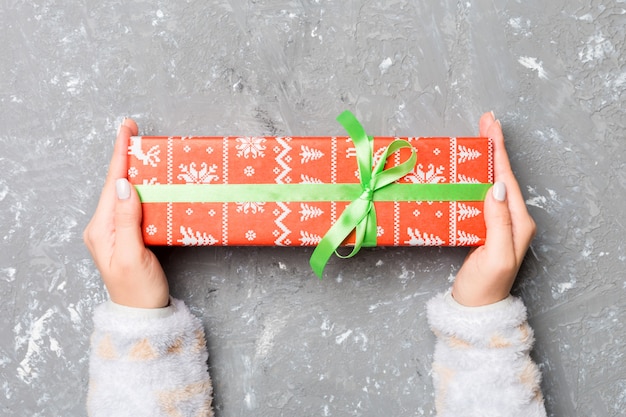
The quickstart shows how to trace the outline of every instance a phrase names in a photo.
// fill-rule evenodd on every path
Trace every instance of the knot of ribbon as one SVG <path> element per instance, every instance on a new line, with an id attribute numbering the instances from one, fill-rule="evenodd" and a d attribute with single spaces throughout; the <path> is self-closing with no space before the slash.
<path id="1" fill-rule="evenodd" d="M 321 279 L 325 266 L 333 253 L 342 258 L 349 258 L 358 253 L 361 247 L 376 246 L 377 240 L 377 222 L 374 201 L 374 195 L 377 191 L 398 180 L 413 170 L 417 160 L 416 152 L 408 141 L 397 139 L 390 143 L 384 151 L 378 163 L 374 167 L 373 137 L 367 135 L 363 127 L 350 111 L 345 111 L 336 118 L 347 132 L 355 146 L 360 182 L 362 190 L 361 195 L 350 203 L 320 241 L 310 258 L 310 265 L 317 276 Z M 411 152 L 410 157 L 405 161 L 391 168 L 384 169 L 388 157 L 404 148 L 408 148 Z M 341 255 L 337 252 L 338 248 L 353 231 L 355 231 L 355 240 L 353 250 L 347 255 Z"/>

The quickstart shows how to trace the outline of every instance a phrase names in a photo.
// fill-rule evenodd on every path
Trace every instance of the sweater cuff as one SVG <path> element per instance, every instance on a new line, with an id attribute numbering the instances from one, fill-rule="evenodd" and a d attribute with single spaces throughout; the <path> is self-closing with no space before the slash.
<path id="1" fill-rule="evenodd" d="M 506 298 L 498 302 L 490 304 L 479 306 L 466 306 L 458 302 L 452 295 L 452 291 L 448 290 L 444 295 L 444 298 L 447 304 L 448 303 L 450 307 L 456 309 L 460 311 L 464 311 L 469 313 L 474 312 L 493 312 L 511 307 L 515 300 L 514 297 L 510 295 Z"/>
<path id="2" fill-rule="evenodd" d="M 428 323 L 435 334 L 461 339 L 475 346 L 488 346 L 493 343 L 494 336 L 499 337 L 516 333 L 518 328 L 524 328 L 524 333 L 532 337 L 529 330 L 525 324 L 527 317 L 526 309 L 521 300 L 512 296 L 493 304 L 477 307 L 469 307 L 461 305 L 452 298 L 450 291 L 433 297 L 428 303 L 427 307 Z M 532 342 L 529 337 L 527 342 Z"/>
<path id="3" fill-rule="evenodd" d="M 103 308 L 107 309 L 110 313 L 123 316 L 132 319 L 156 319 L 170 317 L 175 312 L 174 304 L 171 297 L 168 306 L 161 308 L 138 308 L 121 305 L 109 300 L 105 304 Z"/>

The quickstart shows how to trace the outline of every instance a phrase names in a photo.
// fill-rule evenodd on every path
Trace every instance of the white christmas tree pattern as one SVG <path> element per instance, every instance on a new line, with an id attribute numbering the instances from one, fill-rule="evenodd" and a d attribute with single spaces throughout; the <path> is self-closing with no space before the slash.
<path id="1" fill-rule="evenodd" d="M 320 159 L 324 156 L 323 152 L 317 149 L 308 147 L 309 146 L 303 145 L 301 147 L 301 151 L 299 155 L 301 156 L 301 164 L 304 164 L 309 162 L 312 161 Z"/>
<path id="2" fill-rule="evenodd" d="M 458 183 L 478 184 L 480 181 L 478 179 L 464 175 L 465 174 L 459 174 L 458 177 Z"/>
<path id="3" fill-rule="evenodd" d="M 474 245 L 480 242 L 480 238 L 477 236 L 473 234 L 462 231 L 458 231 L 457 242 L 459 245 L 463 246 L 467 246 Z"/>
<path id="4" fill-rule="evenodd" d="M 318 207 L 309 205 L 305 203 L 300 203 L 300 223 L 308 220 L 314 218 L 321 216 L 325 212 Z"/>
<path id="5" fill-rule="evenodd" d="M 321 184 L 324 182 L 323 181 L 317 178 L 309 176 L 305 174 L 301 174 L 301 183 L 306 184 Z"/>
<path id="6" fill-rule="evenodd" d="M 474 149 L 461 145 L 459 145 L 458 148 L 458 162 L 461 163 L 479 158 L 482 154 L 478 151 Z"/>
<path id="7" fill-rule="evenodd" d="M 467 205 L 463 203 L 458 203 L 458 208 L 457 212 L 458 216 L 458 221 L 462 221 L 471 218 L 475 217 L 481 214 L 481 211 L 475 207 Z"/>
<path id="8" fill-rule="evenodd" d="M 207 235 L 206 233 L 202 233 L 198 231 L 195 233 L 191 227 L 187 227 L 180 225 L 180 232 L 184 238 L 176 240 L 184 246 L 209 246 L 214 245 L 219 241 L 211 235 Z"/>
<path id="9" fill-rule="evenodd" d="M 300 240 L 302 246 L 312 246 L 317 245 L 321 241 L 322 237 L 316 234 L 313 234 L 306 231 L 300 231 L 300 235 L 299 242 Z"/>
<path id="10" fill-rule="evenodd" d="M 410 228 L 407 228 L 407 232 L 410 237 L 411 238 L 403 243 L 413 246 L 442 246 L 445 242 L 438 236 L 433 235 L 435 234 L 421 233 L 418 229 L 414 229 Z"/>

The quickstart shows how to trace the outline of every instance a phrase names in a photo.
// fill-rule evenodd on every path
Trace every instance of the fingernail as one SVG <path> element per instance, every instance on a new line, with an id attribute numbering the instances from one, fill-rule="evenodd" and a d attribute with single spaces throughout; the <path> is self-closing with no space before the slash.
<path id="1" fill-rule="evenodd" d="M 493 119 L 496 120 L 496 119 L 495 115 L 493 111 L 490 111 L 491 114 Z"/>
<path id="2" fill-rule="evenodd" d="M 126 200 L 129 199 L 131 190 L 130 189 L 130 184 L 126 178 L 121 178 L 116 180 L 116 190 L 118 199 L 122 200 Z"/>
<path id="3" fill-rule="evenodd" d="M 502 127 L 501 123 L 499 119 L 496 119 L 495 121 L 499 126 L 501 129 Z"/>
<path id="4" fill-rule="evenodd" d="M 128 117 L 123 117 L 121 121 L 118 126 L 117 134 L 118 136 L 120 132 L 122 127 L 123 126 L 125 121 Z"/>
<path id="5" fill-rule="evenodd" d="M 505 183 L 500 181 L 501 182 L 496 182 L 493 186 L 492 192 L 493 196 L 497 201 L 504 202 L 506 198 L 506 188 Z"/>

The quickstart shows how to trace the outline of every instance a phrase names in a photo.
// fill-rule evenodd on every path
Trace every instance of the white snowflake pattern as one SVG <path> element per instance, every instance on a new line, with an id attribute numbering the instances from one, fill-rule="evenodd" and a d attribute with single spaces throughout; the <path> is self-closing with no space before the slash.
<path id="1" fill-rule="evenodd" d="M 154 236 L 157 232 L 158 230 L 156 226 L 152 224 L 151 224 L 146 227 L 146 233 L 151 236 Z"/>
<path id="2" fill-rule="evenodd" d="M 215 210 L 211 209 L 212 210 L 209 210 L 207 214 L 212 217 L 215 216 L 216 213 Z"/>
<path id="3" fill-rule="evenodd" d="M 246 176 L 250 177 L 254 175 L 255 171 L 253 167 L 251 166 L 246 166 L 243 171 Z"/>
<path id="4" fill-rule="evenodd" d="M 207 154 L 212 154 L 214 151 L 213 147 L 209 146 L 206 149 Z"/>
<path id="5" fill-rule="evenodd" d="M 264 212 L 264 208 L 265 202 L 237 202 L 236 204 L 237 206 L 236 211 L 240 213 L 242 212 L 246 214 L 250 213 L 255 214 L 258 212 Z"/>
<path id="6" fill-rule="evenodd" d="M 128 176 L 131 178 L 135 178 L 138 174 L 139 173 L 136 167 L 133 166 L 128 169 Z"/>
<path id="7" fill-rule="evenodd" d="M 383 236 L 385 231 L 383 227 L 379 225 L 378 227 L 377 225 L 377 237 L 379 237 Z"/>
<path id="8" fill-rule="evenodd" d="M 189 153 L 191 151 L 191 147 L 189 145 L 185 145 L 183 148 L 184 152 Z"/>
<path id="9" fill-rule="evenodd" d="M 186 211 L 185 211 L 188 216 L 191 216 L 189 215 L 193 214 L 193 210 L 191 208 L 187 208 Z"/>
<path id="10" fill-rule="evenodd" d="M 260 157 L 264 157 L 264 150 L 266 149 L 266 145 L 264 145 L 266 139 L 262 137 L 240 137 L 235 139 L 238 143 L 236 146 L 237 151 L 237 156 L 246 158 L 246 159 L 250 157 L 255 158 Z"/>
<path id="11" fill-rule="evenodd" d="M 422 164 L 417 164 L 414 171 L 409 174 L 405 176 L 406 181 L 413 183 L 438 183 L 445 182 L 446 178 L 443 174 L 445 170 L 445 167 L 441 165 L 439 167 L 435 168 L 434 164 L 429 164 L 428 168 L 425 172 Z"/>
<path id="12" fill-rule="evenodd" d="M 437 156 L 441 153 L 441 150 L 439 148 L 435 148 L 434 150 L 433 148 L 433 154 Z"/>
<path id="13" fill-rule="evenodd" d="M 435 215 L 437 218 L 441 218 L 443 215 L 443 213 L 442 212 L 438 210 L 435 214 Z"/>
<path id="14" fill-rule="evenodd" d="M 281 173 L 279 172 L 281 171 L 279 167 L 275 167 L 273 170 L 273 173 L 277 175 L 277 174 Z"/>
<path id="15" fill-rule="evenodd" d="M 278 237 L 280 235 L 280 231 L 276 229 L 272 232 L 272 234 L 274 237 Z"/>
<path id="16" fill-rule="evenodd" d="M 416 218 L 417 217 L 421 214 L 419 210 L 415 209 L 413 212 L 413 214 Z"/>
<path id="17" fill-rule="evenodd" d="M 256 238 L 256 234 L 255 231 L 251 230 L 248 230 L 245 235 L 246 239 L 249 241 L 251 241 L 255 239 Z"/>
<path id="18" fill-rule="evenodd" d="M 183 180 L 187 183 L 204 184 L 220 179 L 218 178 L 220 177 L 214 174 L 217 172 L 217 165 L 213 163 L 210 167 L 204 162 L 202 163 L 200 169 L 195 168 L 197 163 L 193 162 L 188 165 L 182 164 L 179 167 L 182 173 L 177 176 L 178 179 Z"/>

